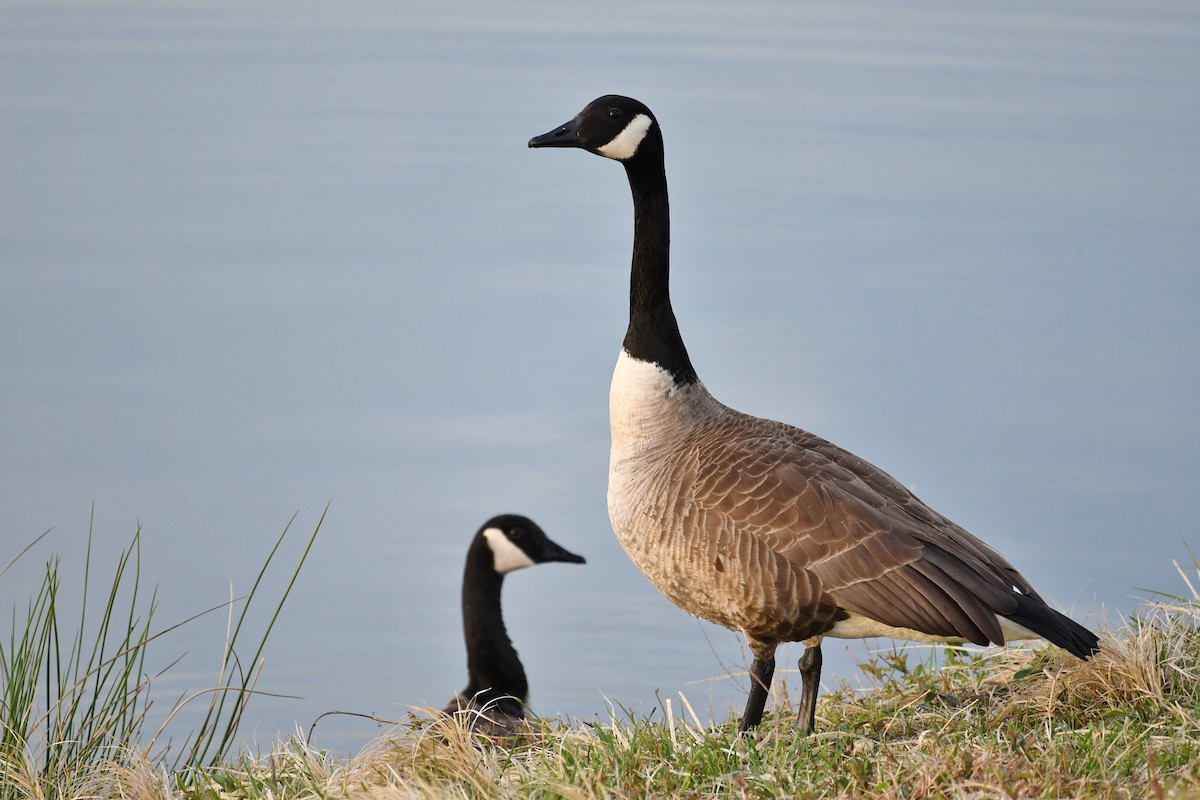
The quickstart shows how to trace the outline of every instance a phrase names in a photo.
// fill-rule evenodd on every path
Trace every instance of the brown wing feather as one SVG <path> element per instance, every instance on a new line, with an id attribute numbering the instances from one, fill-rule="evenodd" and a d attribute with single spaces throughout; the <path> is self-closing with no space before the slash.
<path id="1" fill-rule="evenodd" d="M 734 413 L 721 419 L 720 431 L 710 430 L 696 439 L 695 495 L 704 510 L 741 534 L 749 534 L 812 578 L 821 596 L 828 602 L 886 624 L 943 636 L 958 636 L 979 643 L 1004 641 L 994 615 L 1015 609 L 1013 585 L 1036 598 L 1027 581 L 998 553 L 929 507 L 886 473 L 823 439 L 791 426 Z"/>

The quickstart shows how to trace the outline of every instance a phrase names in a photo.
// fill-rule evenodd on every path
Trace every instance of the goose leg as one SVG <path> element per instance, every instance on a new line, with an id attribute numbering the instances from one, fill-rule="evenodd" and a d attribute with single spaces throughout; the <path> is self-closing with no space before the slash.
<path id="1" fill-rule="evenodd" d="M 746 706 L 739 725 L 739 731 L 746 731 L 757 727 L 762 719 L 775 668 L 775 659 L 773 654 L 763 658 L 755 658 L 750 671 L 751 677 L 751 686 Z"/>
<path id="2" fill-rule="evenodd" d="M 805 647 L 807 648 L 797 664 L 802 678 L 802 691 L 799 715 L 799 723 L 802 735 L 807 735 L 815 729 L 815 711 L 821 670 L 823 658 L 819 643 Z"/>

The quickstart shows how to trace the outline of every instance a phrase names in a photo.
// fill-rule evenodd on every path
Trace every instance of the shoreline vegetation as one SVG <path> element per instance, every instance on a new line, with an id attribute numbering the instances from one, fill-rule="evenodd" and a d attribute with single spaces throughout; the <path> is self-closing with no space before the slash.
<path id="1" fill-rule="evenodd" d="M 1052 647 L 970 648 L 884 645 L 858 664 L 864 688 L 851 688 L 846 680 L 828 681 L 818 703 L 819 733 L 797 736 L 795 687 L 777 678 L 774 704 L 756 733 L 738 735 L 736 713 L 714 726 L 701 721 L 684 694 L 660 700 L 659 707 L 642 717 L 614 708 L 606 720 L 533 719 L 515 739 L 491 740 L 430 709 L 417 710 L 350 759 L 309 747 L 300 736 L 279 743 L 266 755 L 239 754 L 234 743 L 242 713 L 255 694 L 262 649 L 321 526 L 317 522 L 263 631 L 242 630 L 264 575 L 276 558 L 291 525 L 279 536 L 249 593 L 201 613 L 227 613 L 229 626 L 218 684 L 178 701 L 205 705 L 204 721 L 185 741 L 164 747 L 145 725 L 152 676 L 144 674 L 146 652 L 160 636 L 192 620 L 161 628 L 152 624 L 156 595 L 139 587 L 139 534 L 122 554 L 99 607 L 68 610 L 56 607 L 58 557 L 50 558 L 41 587 L 25 608 L 12 610 L 13 631 L 0 639 L 0 800 L 72 800 L 87 798 L 246 800 L 296 798 L 431 798 L 850 797 L 866 798 L 969 797 L 1200 797 L 1200 561 L 1174 566 L 1186 590 L 1145 602 L 1129 619 L 1101 630 L 1102 650 L 1086 663 Z M 90 538 L 84 581 L 92 581 Z"/>

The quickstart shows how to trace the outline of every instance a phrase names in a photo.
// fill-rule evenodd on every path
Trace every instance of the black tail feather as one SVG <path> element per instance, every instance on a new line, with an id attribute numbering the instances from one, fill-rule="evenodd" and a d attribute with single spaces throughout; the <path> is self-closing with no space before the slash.
<path id="1" fill-rule="evenodd" d="M 1037 634 L 1081 659 L 1087 659 L 1099 651 L 1098 636 L 1068 617 L 1054 610 L 1040 600 L 1023 595 L 1018 595 L 1017 609 L 1013 613 L 1005 614 L 1006 618 Z"/>

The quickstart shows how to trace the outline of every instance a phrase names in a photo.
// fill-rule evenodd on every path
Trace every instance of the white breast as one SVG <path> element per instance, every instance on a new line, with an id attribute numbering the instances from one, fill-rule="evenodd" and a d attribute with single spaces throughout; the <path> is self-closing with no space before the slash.
<path id="1" fill-rule="evenodd" d="M 675 383 L 670 373 L 655 363 L 636 359 L 622 349 L 615 368 L 610 388 L 610 425 L 614 448 L 634 447 L 637 443 L 656 439 L 668 432 L 662 429 L 672 424 L 670 411 L 666 402 L 675 392 Z"/>
<path id="2" fill-rule="evenodd" d="M 628 540 L 645 521 L 644 516 L 664 501 L 664 493 L 676 493 L 682 488 L 677 486 L 670 492 L 662 483 L 667 462 L 678 456 L 696 427 L 724 409 L 699 382 L 678 386 L 669 372 L 655 363 L 636 359 L 622 349 L 615 368 L 610 389 L 610 419 L 611 441 L 608 501 L 611 522 L 618 537 L 628 550 L 631 544 Z"/>

